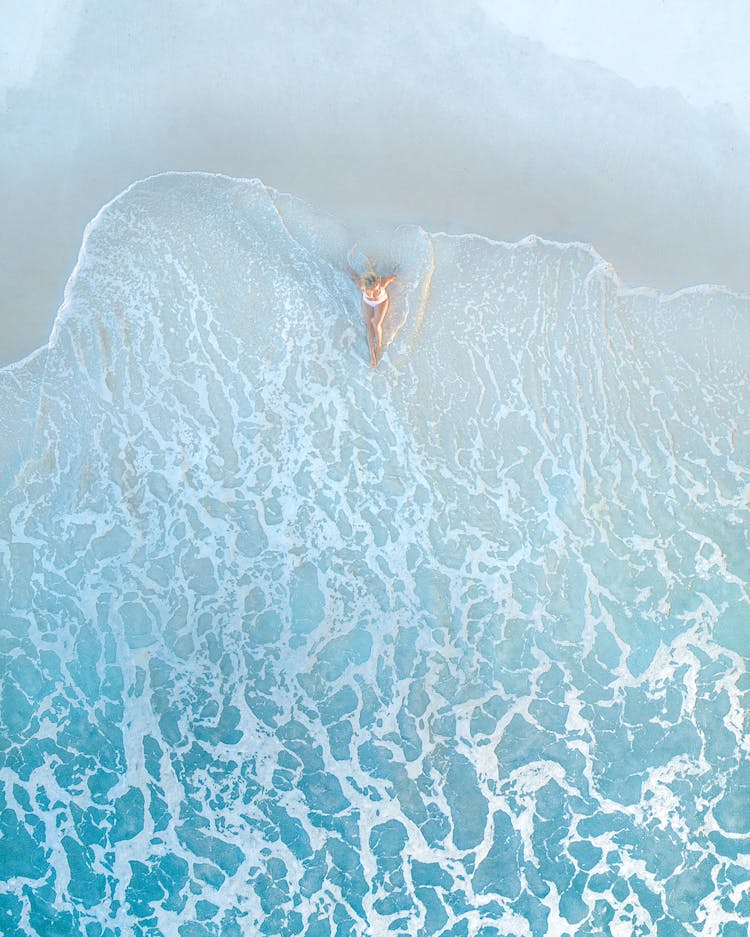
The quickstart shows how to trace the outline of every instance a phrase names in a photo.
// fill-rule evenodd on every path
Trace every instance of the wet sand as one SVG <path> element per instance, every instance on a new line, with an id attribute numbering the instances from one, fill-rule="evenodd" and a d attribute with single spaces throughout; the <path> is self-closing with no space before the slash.
<path id="1" fill-rule="evenodd" d="M 537 42 L 512 34 L 480 5 L 416 2 L 406 9 L 393 2 L 331 3 L 325 16 L 316 5 L 211 2 L 156 10 L 143 0 L 124 8 L 84 7 L 79 0 L 37 1 L 49 28 L 29 53 L 22 80 L 6 91 L 0 154 L 0 215 L 1 365 L 17 360 L 45 342 L 79 248 L 84 227 L 100 206 L 136 179 L 165 170 L 205 170 L 261 178 L 267 185 L 296 194 L 351 223 L 353 236 L 365 222 L 417 223 L 432 230 L 475 231 L 500 240 L 516 240 L 532 232 L 551 239 L 590 241 L 628 283 L 672 289 L 710 281 L 748 290 L 750 140 L 730 110 L 697 108 L 675 91 L 639 87 L 596 65 L 554 54 Z"/>

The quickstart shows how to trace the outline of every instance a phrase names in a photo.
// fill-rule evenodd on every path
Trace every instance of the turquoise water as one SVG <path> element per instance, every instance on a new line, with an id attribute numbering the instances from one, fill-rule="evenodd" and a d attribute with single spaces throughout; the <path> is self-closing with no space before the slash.
<path id="1" fill-rule="evenodd" d="M 104 209 L 90 227 L 48 348 L 0 375 L 0 635 L 3 663 L 0 745 L 0 931 L 14 935 L 435 935 L 745 935 L 750 914 L 749 556 L 748 299 L 711 287 L 668 296 L 624 289 L 590 247 L 529 239 L 514 245 L 405 228 L 362 248 L 398 274 L 384 362 L 371 371 L 356 291 L 343 269 L 350 236 L 332 221 L 256 182 L 202 175 L 164 175 L 138 184 Z"/>

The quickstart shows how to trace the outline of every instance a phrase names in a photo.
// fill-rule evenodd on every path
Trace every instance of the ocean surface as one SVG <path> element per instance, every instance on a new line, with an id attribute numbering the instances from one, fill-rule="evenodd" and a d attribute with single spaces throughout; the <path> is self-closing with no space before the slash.
<path id="1" fill-rule="evenodd" d="M 344 269 L 353 237 L 341 224 L 257 182 L 200 174 L 167 174 L 139 182 L 104 208 L 89 227 L 48 346 L 0 374 L 0 932 L 7 935 L 237 937 L 259 934 L 316 937 L 571 935 L 742 937 L 750 920 L 750 541 L 749 298 L 712 286 L 671 294 L 623 289 L 611 267 L 587 245 L 432 234 L 413 226 L 361 238 L 352 262 L 397 274 L 382 365 L 371 370 L 357 291 Z"/>

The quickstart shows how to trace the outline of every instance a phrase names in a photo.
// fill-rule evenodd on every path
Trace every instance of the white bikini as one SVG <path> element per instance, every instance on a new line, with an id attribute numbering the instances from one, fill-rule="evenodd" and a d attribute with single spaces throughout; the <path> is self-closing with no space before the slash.
<path id="1" fill-rule="evenodd" d="M 388 299 L 387 291 L 382 287 L 380 287 L 377 299 L 371 299 L 363 292 L 362 296 L 365 303 L 372 308 L 376 308 Z"/>

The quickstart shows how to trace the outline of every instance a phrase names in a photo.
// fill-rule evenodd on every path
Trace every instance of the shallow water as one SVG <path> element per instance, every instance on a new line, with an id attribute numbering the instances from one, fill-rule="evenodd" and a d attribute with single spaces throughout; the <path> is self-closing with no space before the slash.
<path id="1" fill-rule="evenodd" d="M 0 624 L 3 656 L 0 923 L 11 934 L 347 935 L 743 934 L 750 914 L 750 801 L 748 681 L 748 299 L 713 287 L 667 296 L 621 289 L 611 269 L 587 246 L 528 240 L 512 245 L 404 228 L 360 243 L 384 272 L 399 267 L 388 346 L 380 368 L 369 369 L 357 293 L 343 269 L 351 235 L 300 202 L 245 180 L 174 173 L 141 182 L 105 208 L 91 225 L 48 348 L 0 374 L 2 445 Z"/>

